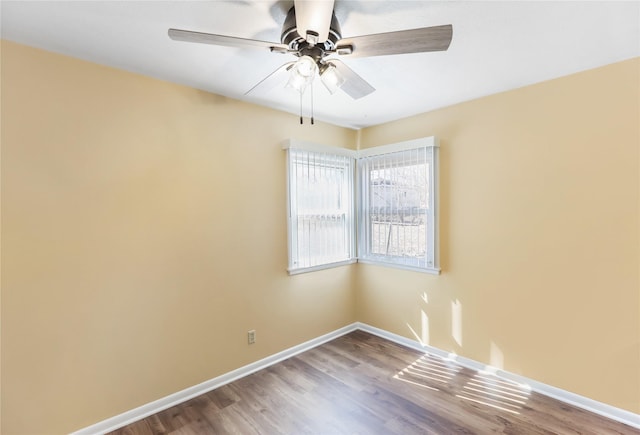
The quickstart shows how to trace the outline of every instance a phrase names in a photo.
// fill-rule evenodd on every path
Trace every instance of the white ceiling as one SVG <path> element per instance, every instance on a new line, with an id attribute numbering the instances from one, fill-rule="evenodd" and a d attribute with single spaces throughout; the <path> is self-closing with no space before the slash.
<path id="1" fill-rule="evenodd" d="M 343 126 L 358 128 L 377 124 L 634 57 L 640 56 L 640 2 L 516 1 L 336 1 L 335 10 L 345 37 L 445 24 L 453 24 L 453 38 L 449 51 L 363 58 L 341 59 L 377 89 L 373 94 L 356 101 L 341 92 L 330 96 L 317 79 L 314 86 L 314 110 L 316 119 Z M 245 92 L 293 56 L 249 48 L 243 49 L 173 41 L 166 36 L 169 27 L 278 42 L 284 16 L 293 1 L 1 1 L 0 5 L 2 38 L 60 53 L 297 114 L 300 109 L 300 97 L 294 90 L 281 87 L 244 96 Z"/>

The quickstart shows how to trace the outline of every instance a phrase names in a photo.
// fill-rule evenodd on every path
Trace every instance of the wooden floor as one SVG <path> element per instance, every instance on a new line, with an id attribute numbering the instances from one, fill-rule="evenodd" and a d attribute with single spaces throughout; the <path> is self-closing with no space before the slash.
<path id="1" fill-rule="evenodd" d="M 114 434 L 364 434 L 480 434 L 493 433 L 518 434 L 640 434 L 638 430 L 530 391 L 526 387 L 463 368 L 453 362 L 415 351 L 361 331 L 356 331 L 174 407 L 118 430 Z"/>

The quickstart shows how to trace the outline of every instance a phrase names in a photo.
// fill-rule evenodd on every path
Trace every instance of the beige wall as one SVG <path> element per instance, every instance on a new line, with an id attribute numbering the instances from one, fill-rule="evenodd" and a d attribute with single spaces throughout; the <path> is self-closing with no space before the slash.
<path id="1" fill-rule="evenodd" d="M 638 413 L 640 409 L 640 333 L 639 238 L 640 60 L 635 59 L 364 130 L 361 136 L 362 148 L 435 134 L 441 141 L 441 277 L 365 265 L 358 266 L 357 320 L 429 344 L 524 376 Z"/>
<path id="2" fill-rule="evenodd" d="M 291 137 L 348 147 L 355 145 L 355 131 L 322 124 L 299 126 L 297 117 L 152 79 L 13 44 L 2 42 L 2 393 L 3 433 L 60 433 L 78 429 L 175 392 L 356 321 L 350 267 L 291 277 L 286 274 L 285 155 L 280 142 Z M 248 329 L 257 329 L 257 344 L 245 344 Z"/>
<path id="3" fill-rule="evenodd" d="M 183 87 L 13 44 L 2 42 L 2 241 L 2 433 L 69 432 L 144 404 L 358 320 L 554 385 L 635 412 L 640 412 L 639 344 L 640 206 L 639 60 L 629 61 L 369 129 L 360 133 L 323 124 L 298 126 L 297 117 Z M 433 276 L 363 264 L 290 277 L 286 273 L 285 160 L 279 142 L 290 137 L 350 147 L 358 141 L 365 147 L 432 135 L 441 137 L 442 276 Z M 246 345 L 246 330 L 257 329 L 257 345 Z"/>

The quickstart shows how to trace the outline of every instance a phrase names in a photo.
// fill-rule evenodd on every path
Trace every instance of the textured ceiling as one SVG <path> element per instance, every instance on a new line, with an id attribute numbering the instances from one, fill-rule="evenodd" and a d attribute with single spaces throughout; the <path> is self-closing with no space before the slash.
<path id="1" fill-rule="evenodd" d="M 453 24 L 453 38 L 449 51 L 363 58 L 341 59 L 376 88 L 376 92 L 355 102 L 342 92 L 330 95 L 317 79 L 314 84 L 314 111 L 316 119 L 347 127 L 359 128 L 377 124 L 634 57 L 640 56 L 640 2 L 516 1 L 501 2 L 351 1 L 336 0 L 335 10 L 345 37 L 445 24 Z M 67 1 L 4 1 L 0 3 L 2 38 L 258 104 L 294 113 L 300 112 L 300 95 L 281 84 L 271 89 L 244 94 L 263 78 L 295 57 L 256 49 L 222 47 L 173 41 L 166 36 L 169 27 L 279 42 L 281 24 L 292 1 Z M 304 106 L 305 115 L 310 114 L 307 100 Z"/>

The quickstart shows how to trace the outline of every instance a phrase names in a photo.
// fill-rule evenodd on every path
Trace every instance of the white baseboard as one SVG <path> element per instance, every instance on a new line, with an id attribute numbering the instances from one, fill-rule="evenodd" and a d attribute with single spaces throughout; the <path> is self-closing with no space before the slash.
<path id="1" fill-rule="evenodd" d="M 521 384 L 527 385 L 534 391 L 631 426 L 640 429 L 640 415 L 548 385 L 499 369 L 493 369 L 486 365 L 470 359 L 451 354 L 440 349 L 424 345 L 416 341 L 360 322 L 356 322 L 324 335 L 308 341 L 222 375 L 165 397 L 76 431 L 70 435 L 96 435 L 110 432 L 198 396 L 315 347 L 358 329 L 422 352 L 426 352 L 454 361 L 463 367 L 479 371 L 490 369 L 497 376 Z"/>
<path id="2" fill-rule="evenodd" d="M 170 395 L 84 428 L 72 433 L 71 435 L 100 435 L 110 432 L 181 403 L 208 392 L 296 355 L 358 329 L 355 323 L 290 348 L 232 371 Z"/>
<path id="3" fill-rule="evenodd" d="M 422 352 L 430 353 L 454 361 L 461 366 L 467 368 L 478 371 L 489 371 L 498 377 L 518 383 L 526 385 L 536 392 L 586 410 L 610 419 L 626 424 L 640 430 L 640 415 L 564 390 L 500 369 L 494 368 L 471 359 L 455 355 L 434 347 L 422 344 L 417 341 L 362 323 L 358 322 L 355 327 L 361 330 Z"/>

